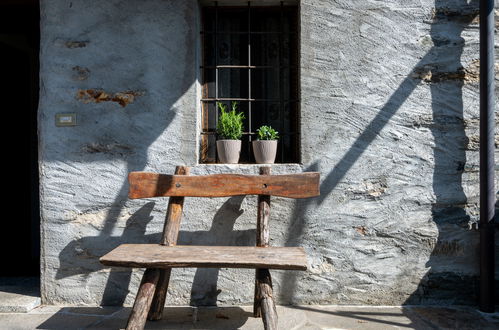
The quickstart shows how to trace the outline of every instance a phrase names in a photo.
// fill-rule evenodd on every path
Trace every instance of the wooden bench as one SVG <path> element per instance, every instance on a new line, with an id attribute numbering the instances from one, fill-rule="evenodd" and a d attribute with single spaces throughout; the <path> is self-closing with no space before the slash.
<path id="1" fill-rule="evenodd" d="M 226 268 L 256 268 L 254 307 L 254 317 L 262 317 L 265 329 L 277 329 L 277 315 L 273 298 L 271 277 L 269 269 L 298 270 L 307 270 L 306 252 L 300 247 L 269 247 L 270 196 L 278 196 L 292 198 L 307 198 L 319 195 L 319 174 L 314 172 L 285 175 L 270 175 L 270 167 L 260 167 L 260 175 L 221 174 L 200 176 L 189 176 L 189 167 L 177 167 L 174 175 L 139 172 L 130 172 L 129 177 L 129 198 L 170 197 L 161 242 L 157 244 L 123 244 L 99 259 L 101 263 L 108 266 L 146 268 L 127 325 L 127 329 L 143 329 L 147 320 L 161 320 L 172 267 L 173 268 L 185 267 Z M 176 245 L 180 226 L 184 197 L 228 197 L 238 195 L 258 195 L 257 228 L 256 246 L 182 246 Z"/>

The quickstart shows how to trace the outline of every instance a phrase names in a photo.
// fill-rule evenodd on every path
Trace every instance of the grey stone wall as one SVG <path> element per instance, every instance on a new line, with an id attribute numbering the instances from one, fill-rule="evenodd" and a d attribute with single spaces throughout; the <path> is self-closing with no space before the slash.
<path id="1" fill-rule="evenodd" d="M 461 0 L 383 1 L 321 1 L 301 0 L 301 112 L 303 164 L 275 165 L 274 173 L 321 171 L 321 197 L 312 200 L 292 201 L 279 198 L 272 199 L 272 245 L 304 246 L 310 256 L 308 272 L 273 272 L 276 295 L 280 303 L 363 304 L 475 303 L 478 268 L 478 231 L 470 228 L 478 219 L 478 3 Z M 131 304 L 142 273 L 138 270 L 102 268 L 97 259 L 121 243 L 158 242 L 167 202 L 163 199 L 127 200 L 127 172 L 137 170 L 172 173 L 176 165 L 193 165 L 192 174 L 232 172 L 257 173 L 257 165 L 198 165 L 199 61 L 199 11 L 197 1 L 44 0 L 41 11 L 41 83 L 39 117 L 42 230 L 42 296 L 45 304 Z M 255 196 L 214 199 L 187 199 L 179 241 L 183 244 L 254 245 L 256 208 Z M 167 304 L 239 304 L 253 301 L 252 270 L 174 270 Z M 77 127 L 55 127 L 55 113 L 77 113 Z"/>

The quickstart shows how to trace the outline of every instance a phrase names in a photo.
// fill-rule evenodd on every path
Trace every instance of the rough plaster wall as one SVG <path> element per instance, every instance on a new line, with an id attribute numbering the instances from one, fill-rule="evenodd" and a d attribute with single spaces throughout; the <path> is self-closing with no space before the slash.
<path id="1" fill-rule="evenodd" d="M 470 229 L 470 223 L 477 222 L 478 212 L 478 47 L 477 2 L 437 1 L 365 1 L 353 3 L 349 1 L 302 1 L 302 110 L 304 137 L 305 162 L 323 172 L 322 197 L 308 208 L 317 216 L 313 226 L 307 225 L 302 240 L 316 247 L 314 254 L 319 273 L 297 279 L 300 302 L 397 304 L 402 303 L 475 303 L 478 268 L 478 231 Z M 306 286 L 313 287 L 314 297 L 307 297 Z"/>
<path id="2" fill-rule="evenodd" d="M 420 303 L 474 303 L 476 295 L 478 232 L 468 228 L 478 218 L 478 182 L 478 45 L 477 4 L 460 1 L 301 1 L 302 165 L 274 166 L 274 173 L 321 171 L 321 198 L 303 201 L 272 200 L 272 245 L 305 246 L 310 264 L 308 272 L 273 272 L 276 295 L 280 303 L 385 304 Z M 101 268 L 97 258 L 123 242 L 158 242 L 167 201 L 160 199 L 129 201 L 126 196 L 126 172 L 133 170 L 172 172 L 176 164 L 196 165 L 197 98 L 196 85 L 197 1 L 76 1 L 50 0 L 42 2 L 40 135 L 42 226 L 42 293 L 45 304 L 131 304 L 142 272 Z M 256 197 L 236 197 L 228 199 L 187 199 L 180 244 L 254 244 Z M 228 304 L 252 303 L 252 270 L 174 270 L 168 304 Z M 228 172 L 257 173 L 257 166 L 194 166 L 193 174 Z M 79 122 L 77 127 L 55 128 L 53 115 L 63 112 L 77 112 Z"/>
<path id="3" fill-rule="evenodd" d="M 150 210 L 146 204 L 127 204 L 127 173 L 133 170 L 172 171 L 175 164 L 190 164 L 196 162 L 196 115 L 196 74 L 197 6 L 195 2 L 183 1 L 78 1 L 50 0 L 42 1 L 41 16 L 41 95 L 39 124 L 40 129 L 42 228 L 42 291 L 44 301 L 50 303 L 100 303 L 104 287 L 113 292 L 113 283 L 123 284 L 127 291 L 129 277 L 118 272 L 109 277 L 109 270 L 100 268 L 97 257 L 103 252 L 127 239 L 140 240 L 146 228 L 134 222 L 136 211 L 140 214 Z M 54 127 L 54 114 L 72 112 L 77 113 L 78 125 L 74 127 Z M 138 281 L 135 274 L 130 280 Z"/>

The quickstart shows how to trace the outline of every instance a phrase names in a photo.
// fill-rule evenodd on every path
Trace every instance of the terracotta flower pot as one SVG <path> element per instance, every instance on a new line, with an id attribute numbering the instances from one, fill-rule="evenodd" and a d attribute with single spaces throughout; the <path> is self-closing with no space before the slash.
<path id="1" fill-rule="evenodd" d="M 260 164 L 274 164 L 277 150 L 277 140 L 257 140 L 252 142 L 253 147 L 253 151 L 255 158 L 256 162 Z"/>
<path id="2" fill-rule="evenodd" d="M 241 140 L 217 140 L 217 150 L 220 163 L 237 164 L 239 160 L 241 148 Z"/>

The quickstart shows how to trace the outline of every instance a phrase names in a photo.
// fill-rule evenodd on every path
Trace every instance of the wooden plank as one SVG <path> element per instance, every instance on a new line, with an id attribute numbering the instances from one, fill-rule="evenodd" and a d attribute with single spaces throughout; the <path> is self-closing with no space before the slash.
<path id="1" fill-rule="evenodd" d="M 171 246 L 176 245 L 181 221 L 184 197 L 170 197 L 162 237 L 160 244 Z M 160 277 L 155 291 L 154 296 L 148 316 L 148 320 L 160 320 L 162 317 L 171 274 L 171 269 L 160 269 Z M 176 175 L 189 175 L 190 169 L 189 167 L 181 166 L 177 166 L 175 172 Z"/>
<path id="2" fill-rule="evenodd" d="M 205 267 L 210 268 L 262 268 L 296 270 L 307 270 L 306 254 L 302 247 L 268 247 L 224 246 L 164 246 L 157 244 L 123 244 L 99 259 L 101 263 L 108 266 L 147 268 Z"/>
<path id="3" fill-rule="evenodd" d="M 167 175 L 163 174 L 144 172 L 130 172 L 129 177 L 130 188 L 129 191 L 129 197 L 133 199 L 139 198 L 162 197 L 180 196 L 201 197 L 224 197 L 240 195 L 267 195 L 294 198 L 305 198 L 319 196 L 319 172 L 312 172 L 284 175 L 250 175 L 228 174 L 219 174 L 199 176 Z"/>
<path id="4" fill-rule="evenodd" d="M 126 329 L 129 330 L 144 329 L 148 313 L 159 277 L 159 269 L 146 269 L 143 276 L 131 313 L 129 317 Z"/>
<path id="5" fill-rule="evenodd" d="M 269 247 L 269 237 L 270 233 L 269 229 L 270 209 L 270 196 L 266 195 L 258 195 L 257 227 L 256 233 L 256 245 L 262 247 Z M 254 317 L 261 317 L 261 299 L 257 298 L 261 295 L 259 291 L 260 290 L 258 275 L 259 271 L 257 268 L 255 275 L 255 283 L 254 302 L 253 311 Z M 271 168 L 267 166 L 265 167 L 260 167 L 260 175 L 271 175 Z"/>

